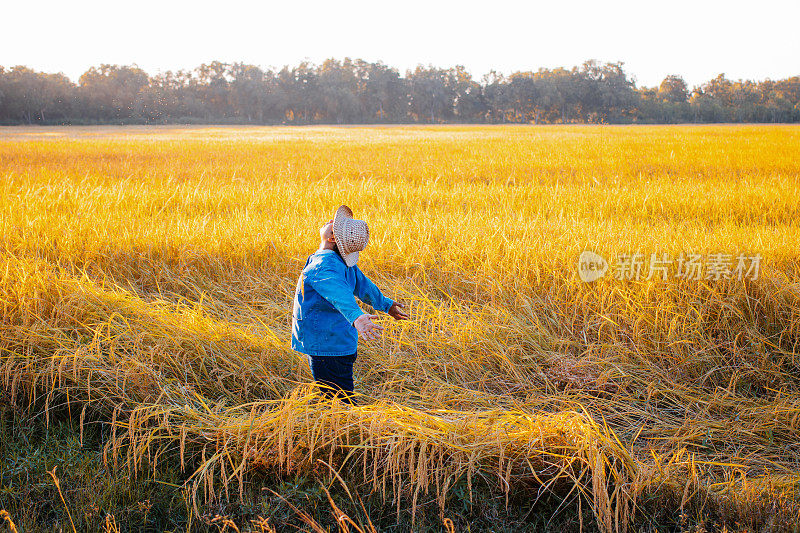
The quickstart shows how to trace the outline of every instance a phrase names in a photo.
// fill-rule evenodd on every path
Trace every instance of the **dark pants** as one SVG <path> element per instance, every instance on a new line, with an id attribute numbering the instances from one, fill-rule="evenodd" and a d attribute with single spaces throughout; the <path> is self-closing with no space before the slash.
<path id="1" fill-rule="evenodd" d="M 314 379 L 325 396 L 331 398 L 338 396 L 351 405 L 356 403 L 352 396 L 354 387 L 353 378 L 353 366 L 358 353 L 345 356 L 308 356 L 309 365 Z"/>

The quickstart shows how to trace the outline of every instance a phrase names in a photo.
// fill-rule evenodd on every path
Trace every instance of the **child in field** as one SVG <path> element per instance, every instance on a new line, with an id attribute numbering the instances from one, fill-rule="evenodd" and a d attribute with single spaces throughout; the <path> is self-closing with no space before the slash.
<path id="1" fill-rule="evenodd" d="M 341 396 L 347 402 L 353 405 L 353 365 L 357 356 L 358 333 L 369 340 L 378 338 L 383 328 L 371 321 L 379 317 L 362 312 L 354 296 L 380 311 L 386 312 L 397 320 L 409 319 L 402 310 L 405 306 L 386 297 L 356 266 L 359 252 L 365 249 L 368 239 L 368 227 L 364 221 L 353 219 L 353 213 L 349 207 L 343 205 L 338 208 L 333 218 L 320 227 L 320 248 L 308 258 L 297 283 L 293 308 L 291 348 L 307 356 L 314 379 L 327 397 Z"/>

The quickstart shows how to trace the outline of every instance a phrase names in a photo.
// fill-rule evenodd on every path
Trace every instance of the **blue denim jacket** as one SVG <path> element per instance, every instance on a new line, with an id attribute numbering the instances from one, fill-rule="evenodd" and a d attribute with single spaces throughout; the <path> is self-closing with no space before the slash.
<path id="1" fill-rule="evenodd" d="M 358 266 L 348 267 L 341 256 L 334 250 L 320 250 L 309 256 L 298 280 L 294 297 L 291 348 L 306 355 L 323 356 L 339 356 L 357 353 L 358 332 L 352 323 L 363 313 L 354 296 L 380 311 L 387 312 L 394 302 L 385 296 L 361 271 Z"/>

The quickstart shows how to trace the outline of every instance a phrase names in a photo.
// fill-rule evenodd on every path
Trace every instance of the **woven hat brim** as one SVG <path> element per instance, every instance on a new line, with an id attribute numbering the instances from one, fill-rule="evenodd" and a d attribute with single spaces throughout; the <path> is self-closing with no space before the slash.
<path id="1" fill-rule="evenodd" d="M 358 260 L 359 256 L 359 252 L 355 251 L 345 255 L 343 257 L 346 264 L 349 267 L 355 266 Z"/>
<path id="2" fill-rule="evenodd" d="M 369 238 L 369 229 L 365 221 L 354 219 L 352 210 L 347 205 L 342 205 L 337 210 L 334 216 L 333 223 L 333 231 L 338 247 L 339 251 L 348 267 L 354 266 L 358 260 L 358 252 L 366 248 Z"/>
<path id="3" fill-rule="evenodd" d="M 348 207 L 342 204 L 337 210 L 334 215 L 332 228 L 333 230 L 334 236 L 342 234 L 343 227 L 347 220 L 353 220 L 353 211 Z M 341 245 L 340 248 L 341 251 Z"/>

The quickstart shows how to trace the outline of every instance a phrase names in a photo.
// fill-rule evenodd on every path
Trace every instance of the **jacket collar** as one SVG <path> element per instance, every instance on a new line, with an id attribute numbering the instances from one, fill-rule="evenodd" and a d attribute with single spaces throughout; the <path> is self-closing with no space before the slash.
<path id="1" fill-rule="evenodd" d="M 322 250 L 318 250 L 314 253 L 317 254 L 321 254 L 319 255 L 326 254 L 331 254 L 333 255 L 347 267 L 347 266 L 344 260 L 339 253 L 338 254 L 335 250 L 329 249 L 324 249 Z"/>

